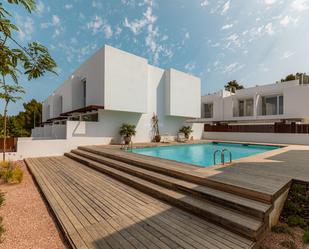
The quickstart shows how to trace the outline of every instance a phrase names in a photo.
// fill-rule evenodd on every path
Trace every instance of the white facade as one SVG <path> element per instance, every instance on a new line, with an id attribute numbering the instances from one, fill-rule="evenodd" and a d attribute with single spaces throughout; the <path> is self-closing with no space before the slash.
<path id="1" fill-rule="evenodd" d="M 165 70 L 148 64 L 146 59 L 133 55 L 109 46 L 105 46 L 83 64 L 57 89 L 43 103 L 43 117 L 44 127 L 37 127 L 32 132 L 32 143 L 38 143 L 45 148 L 44 155 L 55 154 L 51 148 L 55 144 L 53 140 L 57 139 L 60 143 L 67 144 L 53 150 L 62 153 L 64 148 L 71 149 L 81 144 L 107 144 L 112 142 L 119 143 L 121 139 L 119 133 L 119 129 L 122 123 L 128 123 L 136 125 L 136 136 L 132 138 L 133 142 L 150 142 L 153 137 L 151 122 L 153 114 L 158 115 L 160 135 L 175 137 L 182 125 L 191 125 L 194 131 L 192 135 L 194 139 L 201 139 L 203 124 L 187 124 L 186 119 L 201 118 L 201 84 L 200 79 L 191 75 L 172 69 Z M 96 114 L 98 119 L 94 122 L 84 121 L 81 115 Z M 85 114 L 81 112 L 81 108 L 86 108 L 95 106 Z M 65 121 L 59 119 L 64 116 L 69 118 Z M 27 140 L 21 143 L 31 143 Z M 20 145 L 19 148 L 27 146 Z"/>
<path id="2" fill-rule="evenodd" d="M 244 121 L 251 122 L 256 121 L 260 122 L 270 120 L 299 120 L 303 122 L 307 122 L 309 117 L 309 84 L 300 84 L 300 80 L 293 80 L 295 81 L 282 82 L 273 84 L 254 87 L 238 90 L 234 93 L 223 90 L 214 94 L 206 95 L 202 97 L 202 122 L 225 122 Z"/>

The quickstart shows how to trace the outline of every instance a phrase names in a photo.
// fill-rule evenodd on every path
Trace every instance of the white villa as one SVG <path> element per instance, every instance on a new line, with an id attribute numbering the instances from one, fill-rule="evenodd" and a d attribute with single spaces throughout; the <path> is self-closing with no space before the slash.
<path id="1" fill-rule="evenodd" d="M 120 143 L 121 139 L 119 133 L 119 129 L 122 123 L 128 123 L 136 125 L 136 135 L 132 142 L 150 142 L 152 138 L 152 132 L 151 119 L 154 113 L 159 117 L 159 128 L 161 136 L 168 136 L 171 140 L 176 136 L 180 128 L 186 124 L 186 119 L 201 118 L 201 83 L 200 79 L 191 75 L 172 69 L 165 70 L 148 64 L 148 60 L 106 45 L 80 66 L 58 89 L 56 89 L 43 103 L 43 120 L 44 126 L 33 129 L 31 139 L 21 139 L 17 148 L 27 154 L 28 143 L 33 142 L 39 155 L 52 155 L 59 154 L 81 145 Z M 193 124 L 194 131 L 192 135 L 194 139 L 201 139 L 203 130 L 203 124 Z"/>

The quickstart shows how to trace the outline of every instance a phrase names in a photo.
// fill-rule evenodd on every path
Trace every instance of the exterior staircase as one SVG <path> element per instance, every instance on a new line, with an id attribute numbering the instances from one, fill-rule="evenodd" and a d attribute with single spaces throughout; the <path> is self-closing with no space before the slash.
<path id="1" fill-rule="evenodd" d="M 269 215 L 273 207 L 272 201 L 262 200 L 256 200 L 250 193 L 246 196 L 242 190 L 238 191 L 224 191 L 224 186 L 213 184 L 203 184 L 197 183 L 189 177 L 180 173 L 174 174 L 168 170 L 159 169 L 154 167 L 152 163 L 142 163 L 108 151 L 97 151 L 87 147 L 80 147 L 64 155 L 135 188 L 156 198 L 167 202 L 172 205 L 176 206 L 235 233 L 237 233 L 253 241 L 259 241 L 263 236 L 267 230 L 269 222 Z M 237 186 L 232 186 L 232 189 L 237 190 Z"/>

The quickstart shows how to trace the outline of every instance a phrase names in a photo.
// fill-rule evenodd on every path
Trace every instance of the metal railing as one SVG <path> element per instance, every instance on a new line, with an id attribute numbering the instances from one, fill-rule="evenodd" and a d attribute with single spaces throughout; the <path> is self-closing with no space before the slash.
<path id="1" fill-rule="evenodd" d="M 232 163 L 232 153 L 227 149 L 219 150 L 219 149 L 215 151 L 213 155 L 213 161 L 214 165 L 217 165 L 216 160 L 216 156 L 218 152 L 220 153 L 221 157 L 221 165 L 224 165 L 225 163 L 225 152 L 228 152 L 229 154 L 229 163 Z"/>

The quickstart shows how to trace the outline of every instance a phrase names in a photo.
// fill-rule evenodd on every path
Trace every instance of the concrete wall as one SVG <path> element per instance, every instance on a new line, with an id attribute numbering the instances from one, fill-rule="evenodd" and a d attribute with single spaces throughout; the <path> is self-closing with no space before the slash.
<path id="1" fill-rule="evenodd" d="M 142 58 L 108 46 L 105 46 L 105 56 L 104 93 L 104 106 L 106 110 L 143 113 L 147 113 L 147 107 L 148 71 L 147 73 L 148 64 L 146 59 Z"/>
<path id="2" fill-rule="evenodd" d="M 253 142 L 262 143 L 288 144 L 309 145 L 309 134 L 297 134 L 275 133 L 250 133 L 230 132 L 204 132 L 203 134 L 203 138 L 211 140 L 234 141 Z"/>
<path id="3" fill-rule="evenodd" d="M 165 95 L 166 103 L 166 114 L 172 116 L 178 116 L 190 118 L 201 118 L 201 104 L 200 99 L 196 97 L 201 95 L 201 84 L 200 79 L 191 75 L 178 71 L 174 69 L 170 69 L 166 71 L 166 97 Z"/>

